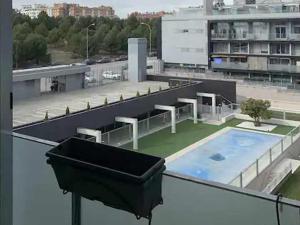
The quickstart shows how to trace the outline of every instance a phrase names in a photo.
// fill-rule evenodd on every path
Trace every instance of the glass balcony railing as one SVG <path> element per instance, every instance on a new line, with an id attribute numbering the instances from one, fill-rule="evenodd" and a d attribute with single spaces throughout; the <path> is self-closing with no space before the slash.
<path id="1" fill-rule="evenodd" d="M 250 70 L 269 71 L 283 72 L 292 73 L 300 73 L 300 67 L 295 65 L 288 65 L 270 64 L 265 65 L 267 66 L 256 67 L 251 65 L 247 63 L 240 63 L 228 62 L 224 62 L 220 64 L 218 62 L 218 64 L 213 62 L 212 64 L 212 68 L 215 69 L 223 69 L 242 70 Z"/>
<path id="2" fill-rule="evenodd" d="M 282 5 L 260 5 L 257 7 L 238 7 L 224 8 L 220 10 L 213 10 L 212 14 L 215 15 L 236 15 L 255 14 L 265 14 L 284 13 L 299 13 L 300 11 L 299 4 L 292 5 L 286 6 L 288 5 L 284 5 L 280 4 Z"/>
<path id="3" fill-rule="evenodd" d="M 268 195 L 210 182 L 197 181 L 189 178 L 179 178 L 171 174 L 165 174 L 163 180 L 163 192 L 164 204 L 156 208 L 153 212 L 153 219 L 152 224 L 159 225 L 193 225 L 197 224 L 216 225 L 272 225 L 277 224 L 276 196 Z M 47 165 L 45 154 L 55 143 L 44 142 L 40 140 L 28 139 L 27 137 L 16 135 L 13 140 L 14 144 L 14 162 L 13 166 L 14 172 L 13 207 L 14 225 L 54 225 L 72 225 L 72 200 L 70 194 L 63 195 L 62 191 L 59 188 L 55 177 L 51 167 Z M 110 208 L 98 202 L 82 199 L 81 204 L 81 225 L 97 225 L 101 224 L 110 225 L 122 224 L 123 225 L 145 225 L 149 221 L 143 220 L 137 221 L 135 217 L 128 213 Z M 279 204 L 279 216 L 281 225 L 299 225 L 300 219 L 299 214 L 300 202 L 289 200 L 282 197 Z"/>
<path id="4" fill-rule="evenodd" d="M 232 33 L 228 32 L 222 33 L 216 33 L 212 32 L 211 36 L 212 40 L 260 40 L 265 41 L 272 40 L 276 40 L 285 41 L 283 40 L 289 41 L 296 40 L 300 41 L 300 34 L 292 33 L 272 33 L 274 32 L 269 33 L 268 31 L 262 32 L 258 32 L 250 33 L 246 32 L 236 33 Z"/>

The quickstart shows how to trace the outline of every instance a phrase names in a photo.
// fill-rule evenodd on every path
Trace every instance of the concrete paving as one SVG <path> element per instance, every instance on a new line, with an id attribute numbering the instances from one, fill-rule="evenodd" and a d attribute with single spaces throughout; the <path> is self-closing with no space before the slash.
<path id="1" fill-rule="evenodd" d="M 136 96 L 137 90 L 141 95 L 147 93 L 149 87 L 152 92 L 158 91 L 160 87 L 163 89 L 169 88 L 168 83 L 164 82 L 155 82 L 149 81 L 138 83 L 132 83 L 128 81 L 124 81 L 120 82 L 116 82 L 97 87 L 80 90 L 64 93 L 54 94 L 50 94 L 35 98 L 14 102 L 13 119 L 13 125 L 14 127 L 38 121 L 43 120 L 47 110 L 49 118 L 57 116 L 64 115 L 66 111 L 66 107 L 68 106 L 71 112 L 79 111 L 85 109 L 86 109 L 88 101 L 91 107 L 93 107 L 104 105 L 105 98 L 107 98 L 109 103 L 119 101 L 121 93 L 124 99 L 127 99 Z"/>
<path id="2" fill-rule="evenodd" d="M 242 102 L 248 98 L 254 98 L 259 99 L 270 100 L 271 102 L 272 108 L 284 109 L 287 110 L 300 111 L 300 90 L 288 90 L 286 87 L 268 86 L 262 83 L 261 85 L 257 83 L 253 84 L 246 83 L 241 79 L 233 79 L 225 78 L 222 73 L 215 73 L 207 71 L 207 73 L 201 73 L 185 72 L 181 70 L 171 69 L 166 69 L 165 73 L 160 75 L 176 77 L 183 78 L 196 78 L 203 79 L 222 80 L 233 81 L 237 83 L 237 99 L 238 103 Z"/>

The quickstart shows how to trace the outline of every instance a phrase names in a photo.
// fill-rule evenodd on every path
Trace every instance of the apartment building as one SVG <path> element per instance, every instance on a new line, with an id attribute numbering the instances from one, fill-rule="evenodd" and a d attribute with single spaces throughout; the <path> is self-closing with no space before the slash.
<path id="1" fill-rule="evenodd" d="M 47 13 L 50 17 L 52 15 L 52 11 L 51 8 L 47 7 L 46 5 L 40 4 L 35 4 L 31 5 L 23 5 L 21 8 L 20 12 L 25 15 L 29 16 L 31 18 L 37 18 L 40 13 L 43 12 Z"/>
<path id="2" fill-rule="evenodd" d="M 208 67 L 208 35 L 207 31 L 208 21 L 204 16 L 203 8 L 184 8 L 173 14 L 162 17 L 162 59 L 165 61 L 166 65 L 174 66 L 197 67 L 205 69 L 209 68 Z"/>
<path id="3" fill-rule="evenodd" d="M 300 3 L 260 4 L 253 5 L 252 1 L 244 1 L 248 4 L 217 7 L 206 1 L 203 7 L 188 9 L 183 9 L 171 16 L 162 17 L 162 57 L 166 63 L 177 64 L 184 66 L 198 67 L 223 72 L 228 75 L 236 75 L 260 81 L 265 81 L 295 83 L 299 83 L 300 65 Z"/>
<path id="4" fill-rule="evenodd" d="M 170 14 L 164 11 L 159 11 L 161 12 L 134 12 L 129 15 L 130 16 L 134 16 L 141 20 L 144 19 L 153 19 L 160 18 L 168 14 Z"/>
<path id="5" fill-rule="evenodd" d="M 53 17 L 62 17 L 67 16 L 69 15 L 69 11 L 70 7 L 75 6 L 77 5 L 75 4 L 60 3 L 56 3 L 56 5 L 55 3 L 52 9 L 52 13 Z"/>
<path id="6" fill-rule="evenodd" d="M 215 11 L 215 15 L 210 19 L 209 26 L 210 43 L 209 46 L 209 56 L 211 60 L 211 69 L 218 71 L 222 71 L 229 75 L 243 75 L 252 80 L 291 83 L 299 83 L 300 65 L 300 31 L 299 12 L 300 6 L 298 2 L 293 4 L 256 5 L 255 7 L 233 7 Z"/>
<path id="7" fill-rule="evenodd" d="M 71 4 L 63 3 L 61 4 L 54 4 L 53 11 L 53 16 L 56 17 L 72 16 L 77 17 L 85 17 L 89 16 L 96 17 L 113 17 L 115 16 L 115 12 L 113 8 L 109 6 L 92 7 L 81 6 L 78 4 Z"/>

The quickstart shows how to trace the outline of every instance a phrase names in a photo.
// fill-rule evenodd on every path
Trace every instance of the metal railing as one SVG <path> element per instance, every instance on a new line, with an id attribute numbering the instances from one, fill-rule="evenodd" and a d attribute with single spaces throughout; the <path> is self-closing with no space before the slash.
<path id="1" fill-rule="evenodd" d="M 286 4 L 284 8 L 283 5 L 273 5 L 267 4 L 269 5 L 261 5 L 258 7 L 252 7 L 244 8 L 246 7 L 240 8 L 236 7 L 228 8 L 224 8 L 221 10 L 213 10 L 212 14 L 215 15 L 236 15 L 255 14 L 265 14 L 284 13 L 298 13 L 300 12 L 299 5 L 295 5 L 287 6 Z"/>
<path id="2" fill-rule="evenodd" d="M 163 129 L 171 126 L 171 112 L 165 112 L 145 119 L 138 122 L 138 133 L 139 138 L 143 137 Z M 108 132 L 102 134 L 102 142 L 109 145 L 116 146 L 120 146 L 125 145 L 132 142 L 132 125 L 126 125 Z M 191 103 L 182 107 L 176 108 L 176 122 L 178 123 L 188 119 L 193 117 L 192 116 L 193 111 Z"/>
<path id="3" fill-rule="evenodd" d="M 294 65 L 290 65 L 272 64 L 268 64 L 258 67 L 252 66 L 251 64 L 247 63 L 240 63 L 228 62 L 216 63 L 212 62 L 212 68 L 215 69 L 230 69 L 239 70 L 237 69 L 244 70 L 251 70 L 270 71 L 286 72 L 291 73 L 300 73 L 300 66 Z"/>
<path id="4" fill-rule="evenodd" d="M 274 108 L 270 108 L 271 113 L 272 111 L 272 116 L 273 118 L 287 120 L 300 121 L 300 111 L 298 110 L 291 110 Z"/>
<path id="5" fill-rule="evenodd" d="M 300 127 L 296 127 L 286 135 L 285 134 L 284 138 L 277 143 L 264 154 L 253 163 L 230 182 L 228 183 L 231 185 L 244 188 L 265 169 L 275 160 L 284 153 L 287 148 L 291 146 L 300 136 Z"/>

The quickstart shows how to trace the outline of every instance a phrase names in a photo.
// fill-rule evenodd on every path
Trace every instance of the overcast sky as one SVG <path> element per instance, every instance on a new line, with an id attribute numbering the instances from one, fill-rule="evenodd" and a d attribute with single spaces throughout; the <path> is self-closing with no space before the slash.
<path id="1" fill-rule="evenodd" d="M 171 11 L 175 10 L 181 7 L 194 6 L 198 6 L 202 4 L 202 0 L 13 0 L 13 4 L 15 8 L 19 8 L 21 5 L 28 4 L 33 4 L 37 3 L 46 4 L 51 6 L 53 3 L 62 2 L 77 3 L 81 5 L 89 6 L 110 5 L 116 10 L 116 14 L 121 17 L 125 17 L 129 13 L 135 11 L 161 11 L 159 10 Z M 233 0 L 225 0 L 226 3 L 231 3 Z"/>

